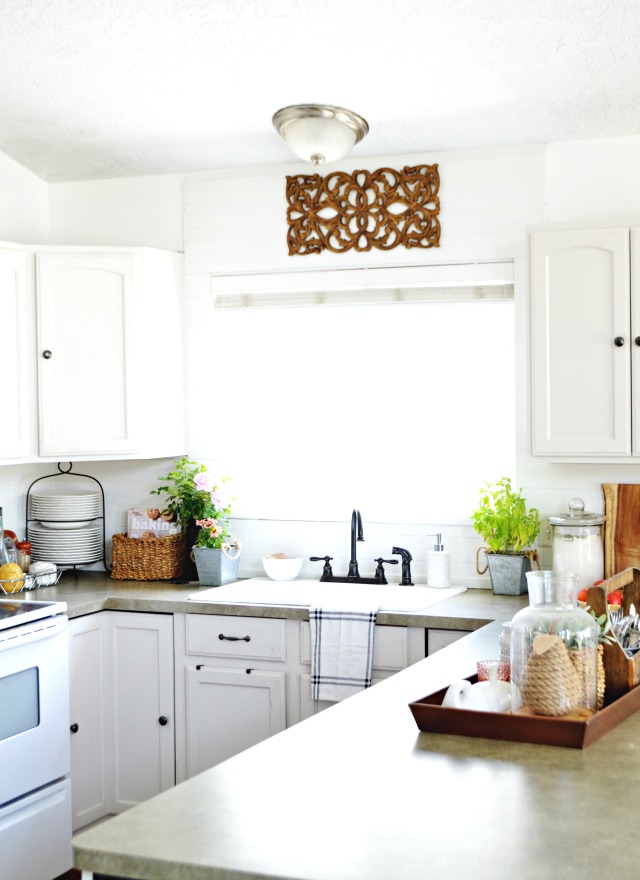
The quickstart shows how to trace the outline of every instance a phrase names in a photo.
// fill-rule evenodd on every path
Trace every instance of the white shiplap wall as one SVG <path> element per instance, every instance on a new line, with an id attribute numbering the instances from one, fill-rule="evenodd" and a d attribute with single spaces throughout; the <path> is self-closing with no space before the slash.
<path id="1" fill-rule="evenodd" d="M 0 177 L 6 197 L 0 210 L 1 239 L 12 241 L 114 245 L 137 244 L 181 250 L 184 200 L 184 236 L 186 249 L 190 408 L 203 406 L 203 385 L 200 325 L 210 331 L 209 272 L 281 271 L 294 262 L 313 267 L 387 265 L 387 260 L 412 264 L 456 259 L 516 257 L 518 389 L 518 479 L 529 501 L 545 515 L 565 509 L 570 496 L 581 495 L 590 509 L 603 510 L 601 482 L 639 482 L 640 468 L 636 465 L 580 465 L 532 461 L 527 454 L 527 370 L 525 226 L 545 222 L 593 225 L 640 226 L 640 136 L 554 143 L 539 147 L 384 157 L 365 163 L 355 159 L 340 164 L 346 169 L 439 162 L 442 182 L 442 247 L 435 252 L 397 250 L 382 254 L 288 258 L 286 251 L 284 176 L 309 170 L 302 164 L 186 175 L 182 194 L 176 174 L 49 186 L 13 162 L 0 156 Z M 338 560 L 347 558 L 349 510 L 343 523 L 307 523 L 235 522 L 237 535 L 246 538 L 245 571 L 259 570 L 259 556 L 287 535 L 292 541 L 286 552 L 334 552 Z M 451 553 L 454 578 L 464 581 L 475 573 L 473 558 L 479 541 L 468 525 L 426 524 L 415 533 L 416 527 L 366 523 L 367 548 L 386 549 L 390 539 L 412 550 L 418 576 L 429 544 L 423 533 L 440 530 Z M 168 471 L 170 462 L 106 462 L 85 467 L 103 481 L 107 495 L 108 532 L 122 530 L 126 507 L 146 503 L 157 475 Z M 24 515 L 24 494 L 32 479 L 52 469 L 47 465 L 0 467 L 0 498 L 6 510 L 5 524 L 19 528 Z M 212 435 L 190 429 L 189 452 L 216 465 Z M 493 388 L 487 387 L 487 417 L 499 401 Z"/>
<path id="2" fill-rule="evenodd" d="M 215 315 L 212 308 L 211 275 L 245 276 L 216 280 L 216 285 L 251 287 L 253 273 L 278 273 L 278 282 L 294 284 L 289 272 L 440 264 L 515 259 L 518 349 L 518 384 L 521 391 L 526 381 L 524 228 L 545 220 L 545 150 L 542 146 L 448 153 L 437 155 L 384 156 L 365 162 L 352 158 L 340 164 L 342 171 L 438 163 L 441 180 L 441 247 L 429 250 L 397 248 L 389 252 L 348 253 L 290 257 L 287 253 L 285 175 L 310 172 L 308 166 L 299 164 L 265 169 L 247 169 L 186 176 L 183 190 L 187 320 L 187 338 L 197 344 L 188 346 L 189 413 L 194 414 L 189 433 L 189 454 L 217 470 L 214 441 L 218 415 L 207 416 L 200 404 L 206 398 L 208 379 L 202 368 L 202 347 L 208 339 L 215 348 Z M 344 512 L 344 522 L 309 522 L 242 519 L 240 503 L 234 533 L 245 543 L 241 574 L 261 573 L 260 555 L 277 551 L 303 555 L 332 555 L 336 571 L 348 568 L 350 510 Z M 486 578 L 478 579 L 475 572 L 475 553 L 480 542 L 461 510 L 459 522 L 414 524 L 368 523 L 365 515 L 366 556 L 388 555 L 393 544 L 405 547 L 413 554 L 413 577 L 423 581 L 426 576 L 426 553 L 434 544 L 429 535 L 439 531 L 452 555 L 452 576 L 455 581 L 486 586 Z M 306 562 L 304 571 L 311 574 L 320 567 Z M 390 568 L 391 579 L 400 578 L 400 572 Z M 519 443 L 524 442 L 525 427 L 519 433 Z"/>

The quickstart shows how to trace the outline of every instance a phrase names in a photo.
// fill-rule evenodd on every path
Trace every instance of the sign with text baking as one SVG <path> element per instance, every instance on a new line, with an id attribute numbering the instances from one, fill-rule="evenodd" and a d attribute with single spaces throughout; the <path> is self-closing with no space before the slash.
<path id="1" fill-rule="evenodd" d="M 140 538 L 163 537 L 176 534 L 181 531 L 180 525 L 173 521 L 173 516 L 169 514 L 164 514 L 157 508 L 133 508 L 128 510 L 128 522 L 127 537 L 132 538 Z"/>

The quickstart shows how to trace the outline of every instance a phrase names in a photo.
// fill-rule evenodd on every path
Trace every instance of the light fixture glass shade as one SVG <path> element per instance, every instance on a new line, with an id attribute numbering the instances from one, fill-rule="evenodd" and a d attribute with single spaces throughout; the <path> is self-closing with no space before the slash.
<path id="1" fill-rule="evenodd" d="M 368 124 L 363 118 L 351 111 L 327 105 L 299 105 L 283 108 L 274 115 L 273 124 L 297 156 L 317 166 L 326 162 L 332 162 L 345 157 L 350 151 L 368 132 Z"/>

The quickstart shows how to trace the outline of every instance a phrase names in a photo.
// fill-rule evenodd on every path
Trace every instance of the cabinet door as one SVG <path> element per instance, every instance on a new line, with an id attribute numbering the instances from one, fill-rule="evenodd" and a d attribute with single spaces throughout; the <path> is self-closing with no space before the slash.
<path id="1" fill-rule="evenodd" d="M 625 456 L 631 455 L 631 371 L 629 237 L 627 229 L 534 232 L 530 239 L 532 406 L 532 453 L 562 457 Z"/>
<path id="2" fill-rule="evenodd" d="M 285 672 L 265 671 L 249 668 L 229 668 L 192 665 L 186 669 L 186 684 L 187 776 L 192 776 L 240 752 L 285 729 Z"/>
<path id="3" fill-rule="evenodd" d="M 40 455 L 57 457 L 84 454 L 135 453 L 132 424 L 132 396 L 130 366 L 133 362 L 132 338 L 133 298 L 137 281 L 135 256 L 130 254 L 44 253 L 36 255 L 37 279 L 39 413 L 39 437 Z"/>
<path id="4" fill-rule="evenodd" d="M 110 706 L 112 713 L 110 723 L 113 739 L 113 811 L 119 812 L 145 800 L 175 784 L 175 749 L 173 643 L 173 617 L 169 615 L 123 612 L 109 612 L 110 642 Z"/>
<path id="5" fill-rule="evenodd" d="M 27 436 L 30 399 L 27 386 L 26 349 L 28 336 L 25 281 L 26 269 L 26 259 L 23 252 L 0 249 L 0 313 L 2 317 L 2 363 L 3 381 L 2 396 L 3 412 L 2 429 L 0 433 L 0 462 L 10 463 L 14 460 L 27 457 L 29 453 Z"/>
<path id="6" fill-rule="evenodd" d="M 427 643 L 428 647 L 427 652 L 429 656 L 469 634 L 467 631 L 442 630 L 438 629 L 429 629 L 427 632 Z"/>
<path id="7" fill-rule="evenodd" d="M 640 455 L 640 228 L 631 230 L 631 339 L 629 344 L 632 352 L 632 416 L 633 420 L 632 427 L 633 449 L 634 455 Z"/>
<path id="8" fill-rule="evenodd" d="M 70 620 L 70 707 L 71 729 L 71 774 L 73 827 L 74 831 L 107 815 L 108 805 L 107 755 L 105 709 L 105 691 L 107 660 L 106 645 L 107 641 L 106 615 L 101 613 Z"/>
<path id="9" fill-rule="evenodd" d="M 374 632 L 374 646 L 372 662 L 372 686 L 425 657 L 425 632 L 422 628 L 376 625 Z M 305 621 L 300 623 L 300 663 L 303 668 L 298 675 L 300 718 L 304 719 L 336 704 L 332 702 L 312 699 L 311 675 L 310 671 L 312 657 L 310 624 Z"/>

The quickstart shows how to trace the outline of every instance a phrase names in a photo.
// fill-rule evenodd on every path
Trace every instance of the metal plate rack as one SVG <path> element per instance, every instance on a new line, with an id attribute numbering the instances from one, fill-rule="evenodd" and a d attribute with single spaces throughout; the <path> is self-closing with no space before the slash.
<path id="1" fill-rule="evenodd" d="M 77 479 L 84 479 L 89 480 L 96 484 L 99 490 L 101 499 L 100 510 L 100 515 L 84 519 L 75 517 L 67 522 L 85 521 L 87 522 L 101 520 L 102 526 L 102 556 L 86 562 L 55 560 L 57 565 L 73 569 L 76 574 L 78 568 L 84 565 L 91 565 L 101 561 L 105 570 L 110 571 L 106 561 L 106 537 L 105 514 L 105 503 L 104 490 L 99 480 L 93 476 L 72 471 L 73 466 L 72 462 L 63 463 L 57 462 L 57 473 L 49 474 L 34 480 L 29 487 L 26 496 L 26 519 L 27 539 L 31 541 L 30 532 L 30 523 L 41 521 L 30 515 L 30 501 L 33 488 L 36 484 L 44 480 L 68 476 Z M 66 463 L 68 467 L 62 467 Z M 65 520 L 58 520 L 64 523 Z"/>

